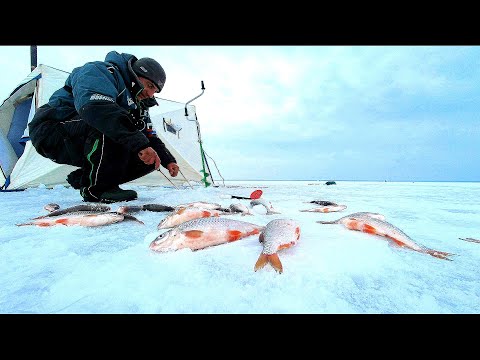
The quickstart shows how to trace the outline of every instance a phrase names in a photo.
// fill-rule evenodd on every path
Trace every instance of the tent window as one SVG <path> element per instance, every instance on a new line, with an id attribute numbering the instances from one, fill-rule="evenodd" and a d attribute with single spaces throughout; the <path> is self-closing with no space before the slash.
<path id="1" fill-rule="evenodd" d="M 164 130 L 176 135 L 179 137 L 180 130 L 183 128 L 178 125 L 173 123 L 171 119 L 167 119 L 163 118 L 163 124 Z"/>

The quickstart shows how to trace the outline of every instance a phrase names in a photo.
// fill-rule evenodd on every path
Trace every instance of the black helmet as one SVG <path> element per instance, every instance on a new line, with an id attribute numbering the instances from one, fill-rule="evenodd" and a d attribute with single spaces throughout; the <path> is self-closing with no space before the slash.
<path id="1" fill-rule="evenodd" d="M 157 86 L 158 90 L 157 92 L 161 91 L 165 83 L 166 79 L 166 75 L 164 70 L 160 64 L 155 60 L 151 58 L 145 57 L 139 59 L 133 63 L 132 68 L 136 75 L 140 77 L 146 78 L 151 81 Z"/>

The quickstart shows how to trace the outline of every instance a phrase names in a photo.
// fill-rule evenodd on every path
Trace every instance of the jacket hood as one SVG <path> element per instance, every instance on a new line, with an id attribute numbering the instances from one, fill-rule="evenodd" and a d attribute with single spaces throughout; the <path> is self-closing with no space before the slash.
<path id="1" fill-rule="evenodd" d="M 105 56 L 105 61 L 113 64 L 117 67 L 121 74 L 127 86 L 131 91 L 135 98 L 143 89 L 143 85 L 139 80 L 137 76 L 132 69 L 132 63 L 136 61 L 137 57 L 131 54 L 125 53 L 119 53 L 116 51 L 111 51 Z"/>

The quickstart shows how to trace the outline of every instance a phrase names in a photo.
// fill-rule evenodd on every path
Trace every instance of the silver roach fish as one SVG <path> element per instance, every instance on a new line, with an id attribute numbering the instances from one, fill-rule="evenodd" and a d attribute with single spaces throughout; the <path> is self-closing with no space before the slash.
<path id="1" fill-rule="evenodd" d="M 227 213 L 220 210 L 212 209 L 208 209 L 192 207 L 187 207 L 183 208 L 179 208 L 167 216 L 158 224 L 157 228 L 160 229 L 170 228 L 181 224 L 187 221 L 200 218 L 213 217 L 217 217 L 223 214 L 230 214 L 232 213 Z"/>
<path id="2" fill-rule="evenodd" d="M 367 217 L 376 218 L 381 220 L 385 220 L 385 216 L 381 214 L 373 212 L 357 212 L 345 216 L 333 221 L 317 221 L 317 223 L 324 224 L 342 224 L 343 220 L 351 217 L 362 218 Z"/>
<path id="3" fill-rule="evenodd" d="M 115 212 L 101 212 L 96 209 L 88 210 L 70 211 L 64 214 L 51 215 L 35 218 L 28 222 L 15 225 L 20 226 L 25 226 L 32 225 L 42 227 L 47 227 L 59 225 L 70 226 L 75 226 L 94 227 L 106 225 L 128 220 L 137 222 L 141 224 L 145 224 L 143 222 L 128 214 L 122 214 Z"/>
<path id="4" fill-rule="evenodd" d="M 83 204 L 70 207 L 64 209 L 60 209 L 60 206 L 56 204 L 48 204 L 43 207 L 47 210 L 52 208 L 48 214 L 34 218 L 34 219 L 38 219 L 48 217 L 53 217 L 67 214 L 83 212 L 95 213 L 106 212 L 112 210 L 109 206 L 101 204 Z"/>
<path id="5" fill-rule="evenodd" d="M 233 219 L 218 217 L 207 217 L 191 220 L 183 223 L 163 233 L 150 243 L 149 248 L 154 251 L 161 252 L 168 252 L 175 251 L 186 248 L 193 250 L 197 250 L 212 246 L 223 244 L 239 240 L 254 235 L 259 234 L 264 227 L 251 223 Z"/>
<path id="6" fill-rule="evenodd" d="M 454 254 L 428 248 L 422 245 L 416 243 L 406 234 L 401 230 L 392 224 L 381 219 L 367 215 L 369 213 L 354 213 L 339 219 L 333 222 L 318 222 L 323 224 L 332 223 L 338 223 L 343 225 L 348 229 L 384 237 L 390 240 L 395 244 L 418 252 L 428 254 L 434 257 L 451 261 L 448 257 Z"/>
<path id="7" fill-rule="evenodd" d="M 222 207 L 220 204 L 216 203 L 212 203 L 200 201 L 198 202 L 192 202 L 190 203 L 182 204 L 175 206 L 175 209 L 191 207 L 201 208 L 208 209 L 218 210 L 222 208 Z"/>
<path id="8" fill-rule="evenodd" d="M 257 205 L 261 205 L 265 207 L 267 211 L 266 214 L 266 215 L 275 214 L 280 214 L 280 212 L 275 209 L 271 203 L 271 202 L 264 199 L 255 199 L 251 201 L 250 202 L 250 207 L 252 208 Z"/>
<path id="9" fill-rule="evenodd" d="M 79 225 L 77 226 L 93 227 L 106 225 L 119 222 L 125 219 L 124 215 L 113 212 L 95 212 L 82 211 L 78 212 L 74 212 L 62 215 L 44 217 L 33 219 L 29 222 L 15 225 L 19 226 L 36 225 L 36 226 L 45 227 L 60 225 L 70 226 Z"/>
<path id="10" fill-rule="evenodd" d="M 230 211 L 233 213 L 240 213 L 243 215 L 241 216 L 250 215 L 254 215 L 247 206 L 241 203 L 232 203 L 229 207 Z"/>
<path id="11" fill-rule="evenodd" d="M 263 246 L 263 249 L 254 267 L 254 272 L 262 268 L 268 263 L 279 273 L 283 273 L 283 267 L 277 253 L 280 250 L 292 247 L 299 241 L 301 232 L 299 224 L 293 220 L 289 219 L 276 219 L 269 222 L 262 231 L 259 237 L 259 239 Z"/>

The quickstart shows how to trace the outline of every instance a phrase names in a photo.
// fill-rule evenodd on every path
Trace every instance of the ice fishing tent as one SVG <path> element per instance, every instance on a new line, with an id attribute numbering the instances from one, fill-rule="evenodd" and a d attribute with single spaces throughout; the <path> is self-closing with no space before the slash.
<path id="1" fill-rule="evenodd" d="M 76 168 L 72 166 L 59 164 L 39 155 L 29 140 L 28 128 L 27 124 L 32 118 L 37 108 L 46 103 L 53 92 L 62 87 L 69 73 L 55 68 L 40 64 L 14 89 L 10 95 L 0 106 L 0 190 L 21 190 L 31 187 L 35 187 L 42 184 L 50 188 L 56 185 L 70 186 L 66 181 L 66 176 Z M 213 183 L 203 149 L 199 125 L 196 114 L 195 106 L 159 98 L 156 98 L 159 105 L 151 108 L 150 112 L 154 127 L 158 135 L 176 159 L 181 171 L 176 178 L 171 177 L 166 169 L 161 166 L 160 172 L 155 171 L 130 183 L 136 185 L 159 186 L 200 185 L 207 186 Z"/>

